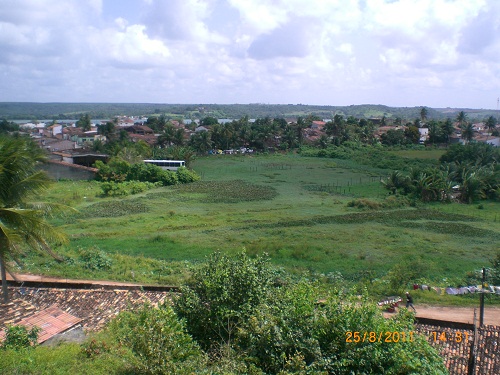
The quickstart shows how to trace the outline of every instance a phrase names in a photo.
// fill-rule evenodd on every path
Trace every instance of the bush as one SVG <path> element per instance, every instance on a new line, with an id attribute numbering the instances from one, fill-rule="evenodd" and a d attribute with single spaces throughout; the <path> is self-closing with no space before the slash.
<path id="1" fill-rule="evenodd" d="M 178 319 L 170 305 L 162 304 L 157 309 L 145 304 L 141 309 L 130 312 L 123 312 L 109 324 L 109 330 L 115 339 L 123 346 L 130 348 L 138 359 L 138 370 L 150 374 L 182 374 L 199 373 L 206 365 L 206 358 L 198 346 L 186 332 L 183 322 Z"/>
<path id="2" fill-rule="evenodd" d="M 200 180 L 200 176 L 196 174 L 196 172 L 190 170 L 184 167 L 180 167 L 177 171 L 177 178 L 180 184 L 181 183 L 189 183 L 194 182 Z"/>
<path id="3" fill-rule="evenodd" d="M 154 183 L 160 183 L 165 186 L 173 185 L 177 183 L 177 177 L 175 173 L 167 170 L 164 170 L 156 165 L 143 163 L 138 163 L 132 165 L 126 179 L 129 181 L 138 181 Z"/>
<path id="4" fill-rule="evenodd" d="M 186 286 L 181 288 L 181 293 L 175 302 L 174 309 L 180 317 L 186 319 L 186 324 L 188 331 L 204 349 L 217 349 L 223 345 L 227 345 L 231 343 L 237 330 L 244 321 L 248 319 L 258 305 L 268 299 L 272 280 L 272 273 L 267 263 L 267 258 L 258 257 L 252 260 L 244 253 L 232 259 L 218 253 L 214 253 L 207 262 L 193 272 L 192 280 Z"/>
<path id="5" fill-rule="evenodd" d="M 96 247 L 88 249 L 79 249 L 81 263 L 82 261 L 85 268 L 93 271 L 102 270 L 106 270 L 110 269 L 112 265 L 112 261 L 110 257 L 104 252 Z"/>
<path id="6" fill-rule="evenodd" d="M 20 325 L 16 326 L 7 326 L 5 334 L 5 339 L 2 345 L 2 349 L 9 349 L 18 350 L 31 347 L 36 346 L 38 339 L 39 332 L 42 330 L 38 327 L 32 327 L 29 331 L 26 326 Z"/>
<path id="7" fill-rule="evenodd" d="M 102 182 L 101 187 L 104 196 L 126 196 L 140 193 L 159 186 L 163 186 L 162 182 L 150 183 L 152 182 L 129 181 L 119 183 L 115 182 Z"/>
<path id="8" fill-rule="evenodd" d="M 383 206 L 379 203 L 368 199 L 362 198 L 360 199 L 356 199 L 352 200 L 347 203 L 347 207 L 352 207 L 361 209 L 365 209 L 376 210 L 381 208 Z"/>

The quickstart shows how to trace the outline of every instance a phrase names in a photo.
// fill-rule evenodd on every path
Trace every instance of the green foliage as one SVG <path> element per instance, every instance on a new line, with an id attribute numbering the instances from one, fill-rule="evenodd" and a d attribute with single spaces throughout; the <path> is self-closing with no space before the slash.
<path id="1" fill-rule="evenodd" d="M 101 181 L 111 181 L 120 182 L 125 180 L 129 172 L 130 168 L 130 164 L 122 159 L 116 158 L 112 158 L 107 164 L 99 160 L 95 162 L 95 167 L 99 170 L 96 174 L 96 180 Z"/>
<path id="2" fill-rule="evenodd" d="M 483 166 L 495 163 L 500 159 L 500 151 L 491 145 L 484 143 L 470 143 L 466 145 L 459 144 L 451 145 L 448 149 L 445 154 L 441 156 L 440 161 L 442 163 L 452 163 L 469 164 Z"/>
<path id="3" fill-rule="evenodd" d="M 355 199 L 353 200 L 352 200 L 347 203 L 347 207 L 351 207 L 361 209 L 377 210 L 383 207 L 381 203 L 372 200 L 366 199 Z"/>
<path id="4" fill-rule="evenodd" d="M 108 329 L 119 344 L 131 349 L 138 360 L 137 367 L 139 371 L 149 374 L 184 374 L 199 373 L 206 365 L 206 358 L 198 346 L 186 332 L 183 322 L 179 320 L 169 304 L 162 304 L 157 308 L 147 305 L 132 312 L 123 312 L 111 322 Z"/>
<path id="5" fill-rule="evenodd" d="M 81 345 L 81 350 L 82 354 L 88 358 L 94 358 L 104 353 L 109 353 L 111 349 L 110 348 L 108 344 L 104 341 L 100 340 L 96 340 L 95 338 L 85 342 Z"/>
<path id="6" fill-rule="evenodd" d="M 271 200 L 277 196 L 277 191 L 273 187 L 254 184 L 240 180 L 234 180 L 232 181 L 201 181 L 191 184 L 177 187 L 180 192 L 199 193 L 205 194 L 205 196 L 202 200 L 203 202 L 212 203 L 233 203 L 264 200 Z"/>
<path id="7" fill-rule="evenodd" d="M 402 262 L 395 265 L 388 273 L 387 278 L 388 283 L 387 288 L 384 292 L 385 294 L 398 295 L 402 294 L 406 290 L 410 287 L 410 284 L 419 281 L 426 267 L 423 262 L 415 259 L 407 260 Z"/>
<path id="8" fill-rule="evenodd" d="M 219 353 L 235 352 L 240 354 L 239 358 L 268 374 L 289 373 L 324 373 L 347 374 L 380 373 L 395 374 L 446 373 L 442 360 L 423 337 L 415 336 L 404 341 L 387 343 L 380 341 L 349 342 L 348 332 L 413 332 L 413 315 L 403 312 L 395 319 L 385 319 L 378 308 L 363 298 L 359 299 L 344 293 L 326 293 L 309 281 L 290 282 L 284 285 L 273 283 L 271 269 L 261 257 L 253 261 L 242 254 L 232 260 L 215 253 L 207 263 L 195 272 L 194 279 L 175 302 L 174 307 L 180 316 L 185 318 L 188 330 L 205 349 L 230 348 Z"/>
<path id="9" fill-rule="evenodd" d="M 85 208 L 80 211 L 82 218 L 105 217 L 119 217 L 132 214 L 144 213 L 148 211 L 148 207 L 143 203 L 139 201 L 135 200 L 122 200 L 118 201 L 108 201 L 96 203 L 89 206 Z"/>
<path id="10" fill-rule="evenodd" d="M 3 133 L 8 133 L 10 132 L 19 131 L 19 125 L 14 122 L 10 122 L 5 119 L 2 119 L 2 121 L 0 121 L 0 134 Z"/>
<path id="11" fill-rule="evenodd" d="M 90 374 L 95 375 L 121 375 L 138 373 L 134 369 L 135 358 L 131 352 L 123 347 L 119 347 L 115 344 L 111 345 L 107 342 L 105 342 L 100 339 L 96 339 L 96 345 L 84 343 L 84 346 L 89 346 L 97 351 L 88 356 L 82 351 L 82 345 L 71 343 L 65 343 L 55 346 L 38 346 L 32 349 L 19 351 L 11 350 L 2 351 L 0 363 L 0 374 L 45 375 L 65 375 L 69 374 L 80 375 L 86 375 Z M 102 350 L 104 344 L 109 350 Z"/>
<path id="12" fill-rule="evenodd" d="M 152 164 L 141 163 L 137 163 L 132 165 L 126 179 L 129 181 L 145 181 L 153 183 L 160 183 L 164 186 L 173 185 L 177 183 L 177 177 L 175 172 L 164 170 L 161 168 Z"/>
<path id="13" fill-rule="evenodd" d="M 1 347 L 4 349 L 9 349 L 18 350 L 31 347 L 37 345 L 38 337 L 41 328 L 35 326 L 28 330 L 26 326 L 21 325 L 11 326 L 6 327 L 5 334 L 5 339 Z"/>
<path id="14" fill-rule="evenodd" d="M 186 320 L 186 324 L 188 331 L 205 350 L 228 344 L 232 341 L 237 330 L 251 315 L 259 304 L 270 297 L 268 293 L 273 279 L 273 275 L 267 263 L 267 259 L 262 257 L 251 259 L 243 252 L 233 259 L 218 253 L 214 253 L 202 266 L 194 270 L 192 278 L 185 287 L 181 288 L 181 294 L 175 301 L 174 308 L 178 315 Z"/>
<path id="15" fill-rule="evenodd" d="M 140 193 L 163 185 L 161 182 L 151 183 L 152 182 L 129 181 L 119 183 L 115 182 L 105 182 L 101 183 L 101 188 L 104 196 L 126 196 Z"/>
<path id="16" fill-rule="evenodd" d="M 58 204 L 52 204 L 41 202 L 33 203 L 33 199 L 46 191 L 52 181 L 46 173 L 38 169 L 38 163 L 45 161 L 45 153 L 32 141 L 28 138 L 13 138 L 6 136 L 0 136 L 0 271 L 2 282 L 2 291 L 4 304 L 8 302 L 8 297 L 6 279 L 7 262 L 11 259 L 16 259 L 24 246 L 34 250 L 40 250 L 45 251 L 54 256 L 49 244 L 55 242 L 63 243 L 67 241 L 66 236 L 53 227 L 46 219 L 55 213 L 62 211 L 66 208 Z"/>
<path id="17" fill-rule="evenodd" d="M 83 262 L 83 267 L 92 271 L 99 270 L 106 270 L 110 269 L 112 265 L 112 261 L 110 257 L 104 252 L 97 247 L 93 247 L 89 249 L 80 249 L 79 252 L 80 261 Z"/>
<path id="18" fill-rule="evenodd" d="M 97 171 L 96 179 L 104 182 L 102 188 L 104 196 L 122 196 L 139 193 L 156 186 L 167 186 L 174 185 L 178 183 L 190 183 L 201 179 L 195 172 L 186 168 L 182 167 L 175 172 L 163 169 L 152 164 L 140 163 L 131 164 L 119 158 L 114 158 L 107 164 L 97 160 L 96 165 Z"/>
<path id="19" fill-rule="evenodd" d="M 500 285 L 500 251 L 497 251 L 497 253 L 495 257 L 491 260 L 491 266 L 489 278 L 489 283 L 496 286 Z"/>
<path id="20" fill-rule="evenodd" d="M 389 153 L 382 148 L 373 146 L 362 146 L 348 147 L 344 145 L 340 146 L 333 146 L 331 145 L 324 149 L 320 149 L 308 147 L 301 147 L 300 152 L 301 156 L 335 158 L 333 159 L 353 160 L 358 163 L 376 168 L 402 171 L 417 167 L 422 168 L 435 165 L 435 161 L 418 159 L 409 160 L 405 158 Z"/>
<path id="21" fill-rule="evenodd" d="M 188 169 L 184 167 L 180 167 L 176 172 L 177 176 L 177 180 L 182 184 L 196 182 L 194 181 L 198 181 L 202 178 L 201 177 L 193 171 Z"/>

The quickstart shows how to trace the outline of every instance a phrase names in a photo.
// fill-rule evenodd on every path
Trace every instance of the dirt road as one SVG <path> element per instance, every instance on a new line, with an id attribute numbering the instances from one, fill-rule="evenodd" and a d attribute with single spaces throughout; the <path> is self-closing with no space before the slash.
<path id="1" fill-rule="evenodd" d="M 437 306 L 415 305 L 417 312 L 417 317 L 422 317 L 448 321 L 467 323 L 474 323 L 474 310 L 476 310 L 476 322 L 479 322 L 479 307 L 475 308 L 471 307 L 445 307 Z M 500 326 L 500 307 L 485 307 L 484 314 L 484 325 L 491 325 Z"/>
<path id="2" fill-rule="evenodd" d="M 439 320 L 472 324 L 474 321 L 474 310 L 476 310 L 476 323 L 479 323 L 479 307 L 475 308 L 471 307 L 447 307 L 441 306 L 419 305 L 415 305 L 417 312 L 416 317 L 435 319 Z M 484 325 L 489 325 L 500 326 L 500 307 L 485 307 L 484 320 Z M 383 312 L 385 317 L 389 317 L 394 316 L 394 313 Z M 403 306 L 398 308 L 404 308 Z"/>

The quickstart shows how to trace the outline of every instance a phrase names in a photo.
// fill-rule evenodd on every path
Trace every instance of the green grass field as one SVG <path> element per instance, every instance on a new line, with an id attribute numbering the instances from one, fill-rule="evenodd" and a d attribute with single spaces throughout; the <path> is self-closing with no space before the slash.
<path id="1" fill-rule="evenodd" d="M 500 242 L 500 211 L 498 203 L 484 203 L 481 210 L 476 205 L 440 204 L 413 207 L 401 206 L 398 200 L 388 198 L 380 183 L 384 171 L 375 171 L 341 160 L 302 157 L 294 155 L 238 156 L 221 155 L 197 159 L 193 168 L 203 177 L 199 183 L 150 190 L 143 194 L 120 198 L 101 198 L 98 183 L 62 181 L 55 183 L 46 200 L 69 204 L 80 212 L 54 221 L 70 237 L 70 244 L 57 250 L 68 258 L 69 262 L 57 263 L 47 258 L 28 256 L 24 266 L 30 271 L 69 277 L 106 278 L 146 282 L 177 283 L 187 275 L 185 261 L 197 262 L 216 250 L 230 254 L 246 250 L 250 255 L 267 252 L 274 263 L 296 273 L 307 271 L 317 274 L 340 272 L 349 280 L 358 280 L 368 272 L 379 278 L 400 262 L 415 262 L 423 266 L 421 280 L 444 286 L 452 281 L 459 283 L 466 273 L 488 265 Z M 79 250 L 98 247 L 114 259 L 113 268 L 104 270 L 87 270 L 78 261 Z M 364 199 L 372 209 L 348 207 L 354 199 Z"/>

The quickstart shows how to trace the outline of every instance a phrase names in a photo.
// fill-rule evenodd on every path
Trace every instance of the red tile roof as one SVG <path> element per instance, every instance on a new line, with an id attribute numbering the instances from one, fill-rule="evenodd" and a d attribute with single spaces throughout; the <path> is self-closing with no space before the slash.
<path id="1" fill-rule="evenodd" d="M 25 326 L 29 329 L 32 327 L 39 327 L 41 330 L 38 337 L 38 343 L 40 344 L 54 336 L 65 331 L 70 328 L 79 323 L 82 319 L 76 317 L 60 309 L 55 305 L 50 307 L 21 320 L 15 325 L 21 325 Z M 0 334 L 0 342 L 5 335 L 3 331 Z"/>
<path id="2" fill-rule="evenodd" d="M 170 298 L 171 292 L 134 290 L 75 289 L 43 288 L 28 288 L 10 287 L 9 291 L 11 300 L 9 304 L 0 305 L 0 331 L 8 324 L 16 324 L 26 318 L 51 306 L 56 305 L 63 311 L 81 319 L 81 323 L 86 330 L 98 330 L 121 311 L 131 309 L 145 303 L 156 305 Z"/>

